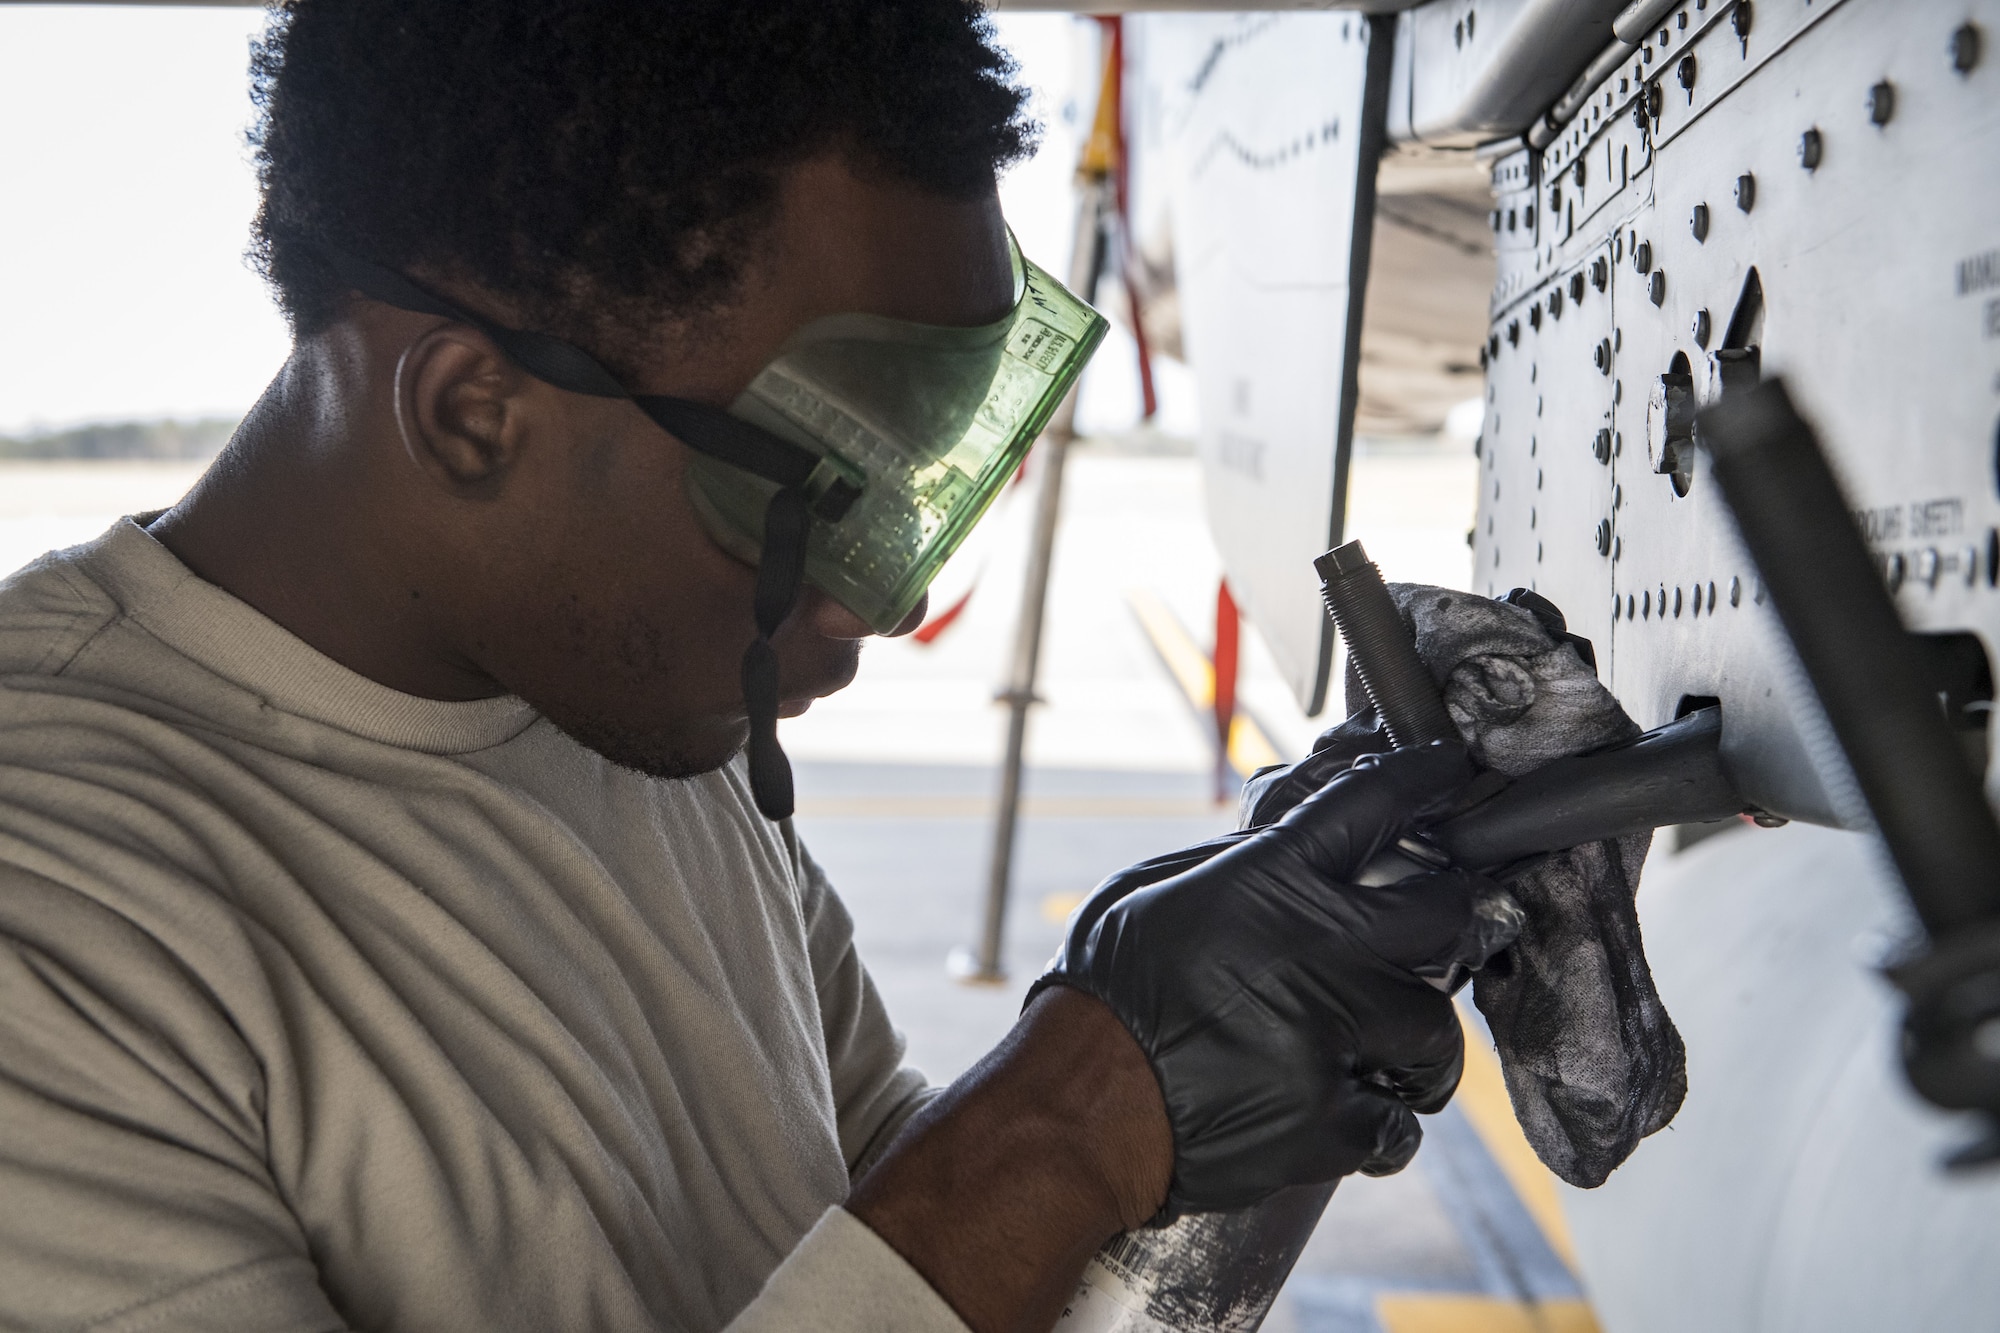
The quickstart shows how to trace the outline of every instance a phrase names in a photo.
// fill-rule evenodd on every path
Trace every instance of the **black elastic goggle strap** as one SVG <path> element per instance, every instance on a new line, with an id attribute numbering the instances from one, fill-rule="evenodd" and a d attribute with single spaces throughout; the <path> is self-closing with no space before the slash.
<path id="1" fill-rule="evenodd" d="M 508 328 L 435 294 L 393 270 L 323 246 L 321 252 L 342 281 L 371 298 L 402 309 L 457 320 L 480 330 L 529 373 L 567 392 L 630 400 L 657 424 L 695 450 L 779 485 L 768 505 L 754 601 L 756 636 L 742 657 L 741 678 L 750 728 L 748 760 L 753 797 L 760 812 L 776 822 L 791 817 L 795 802 L 792 770 L 776 736 L 779 700 L 778 663 L 771 639 L 798 601 L 803 581 L 807 534 L 813 514 L 837 522 L 860 492 L 844 479 L 823 480 L 822 459 L 812 451 L 710 405 L 669 396 L 631 394 L 609 370 L 583 349 L 554 336 Z"/>
<path id="2" fill-rule="evenodd" d="M 822 467 L 821 455 L 712 405 L 670 396 L 631 394 L 617 377 L 585 350 L 552 335 L 510 328 L 425 289 L 399 272 L 324 246 L 320 251 L 342 281 L 375 300 L 406 310 L 457 320 L 480 330 L 520 366 L 543 381 L 572 393 L 630 400 L 653 421 L 697 451 L 781 486 L 817 491 L 811 508 L 819 517 L 838 521 L 859 492 L 837 483 L 815 487 L 808 483 Z"/>
<path id="3" fill-rule="evenodd" d="M 753 796 L 761 813 L 776 822 L 792 817 L 795 802 L 793 772 L 778 740 L 779 665 L 771 639 L 797 602 L 803 581 L 806 541 L 810 519 L 806 497 L 800 489 L 786 486 L 774 495 L 766 507 L 764 540 L 757 573 L 754 608 L 757 635 L 742 658 L 741 680 L 749 721 L 748 764 Z"/>

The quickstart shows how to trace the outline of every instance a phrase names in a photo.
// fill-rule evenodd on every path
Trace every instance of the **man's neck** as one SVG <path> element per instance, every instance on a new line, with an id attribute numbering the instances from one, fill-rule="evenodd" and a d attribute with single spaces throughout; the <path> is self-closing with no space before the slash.
<path id="1" fill-rule="evenodd" d="M 324 349 L 309 346 L 296 350 L 215 462 L 181 502 L 152 521 L 147 530 L 197 575 L 229 592 L 328 657 L 381 684 L 422 697 L 453 700 L 489 697 L 503 690 L 450 647 L 449 627 L 440 623 L 447 600 L 410 569 L 405 538 L 410 510 L 393 492 L 414 479 L 394 475 L 401 452 L 392 420 L 372 420 Z"/>

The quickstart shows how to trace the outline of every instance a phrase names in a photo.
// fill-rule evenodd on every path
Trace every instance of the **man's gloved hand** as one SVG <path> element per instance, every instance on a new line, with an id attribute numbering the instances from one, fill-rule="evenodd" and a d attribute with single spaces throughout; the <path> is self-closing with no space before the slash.
<path id="1" fill-rule="evenodd" d="M 1363 758 L 1266 829 L 1242 832 L 1135 866 L 1106 880 L 1072 917 L 1065 946 L 1029 997 L 1056 983 L 1077 988 L 1110 1006 L 1145 1052 L 1159 1081 L 1175 1141 L 1175 1169 L 1160 1223 L 1186 1212 L 1246 1207 L 1285 1186 L 1330 1180 L 1357 1170 L 1384 1175 L 1406 1166 L 1422 1137 L 1412 1112 L 1439 1110 L 1456 1087 L 1463 1059 L 1461 1029 L 1450 1001 L 1410 971 L 1457 947 L 1483 880 L 1452 870 L 1367 889 L 1348 881 L 1378 850 L 1444 808 L 1474 772 L 1462 748 L 1442 744 Z"/>
<path id="2" fill-rule="evenodd" d="M 1373 707 L 1365 707 L 1317 737 L 1308 756 L 1297 763 L 1260 769 L 1244 782 L 1239 798 L 1239 827 L 1247 829 L 1270 824 L 1318 790 L 1339 773 L 1352 766 L 1362 755 L 1387 753 L 1394 748 Z"/>

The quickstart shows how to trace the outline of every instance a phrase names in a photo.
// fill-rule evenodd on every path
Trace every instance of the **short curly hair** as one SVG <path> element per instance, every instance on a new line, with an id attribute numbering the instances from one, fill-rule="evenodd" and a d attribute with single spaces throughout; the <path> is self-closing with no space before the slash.
<path id="1" fill-rule="evenodd" d="M 978 0 L 280 0 L 252 54 L 253 95 L 260 114 L 251 136 L 263 195 L 251 251 L 298 338 L 319 333 L 341 315 L 348 293 L 321 255 L 328 246 L 395 268 L 452 274 L 506 297 L 538 328 L 596 348 L 617 364 L 615 346 L 664 322 L 726 303 L 749 247 L 773 217 L 783 170 L 819 152 L 844 151 L 857 167 L 955 198 L 990 190 L 998 171 L 1032 151 L 1037 127 L 1025 117 L 1025 96 Z"/>

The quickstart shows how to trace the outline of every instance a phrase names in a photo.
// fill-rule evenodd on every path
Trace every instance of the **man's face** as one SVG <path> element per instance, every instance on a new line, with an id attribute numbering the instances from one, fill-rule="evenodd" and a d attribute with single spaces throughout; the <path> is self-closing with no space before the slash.
<path id="1" fill-rule="evenodd" d="M 466 648 L 481 672 L 529 702 L 574 738 L 618 763 L 660 776 L 689 776 L 726 763 L 748 736 L 739 664 L 755 633 L 751 611 L 755 572 L 712 541 L 690 501 L 689 452 L 626 402 L 550 393 L 537 432 L 496 500 L 506 514 L 481 544 L 470 580 L 482 590 Z M 1001 316 L 1012 302 L 1012 270 L 996 197 L 957 202 L 860 175 L 832 158 L 811 161 L 789 175 L 776 223 L 758 245 L 739 293 L 727 309 L 676 329 L 636 357 L 631 389 L 727 405 L 744 389 L 792 331 L 825 314 L 865 312 L 941 325 L 979 325 Z M 777 635 L 782 712 L 791 717 L 852 681 L 867 625 L 824 594 L 810 588 Z M 921 604 L 902 628 L 914 628 L 924 612 Z"/>

